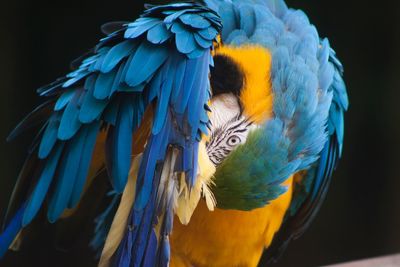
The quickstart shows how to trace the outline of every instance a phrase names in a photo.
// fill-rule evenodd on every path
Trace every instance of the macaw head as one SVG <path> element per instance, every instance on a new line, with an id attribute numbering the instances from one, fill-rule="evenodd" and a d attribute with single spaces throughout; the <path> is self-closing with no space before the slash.
<path id="1" fill-rule="evenodd" d="M 211 101 L 211 112 L 210 116 L 211 126 L 209 139 L 206 143 L 207 148 L 207 152 L 211 160 L 216 166 L 221 164 L 226 157 L 239 145 L 243 145 L 246 141 L 247 137 L 251 131 L 256 129 L 271 117 L 273 101 L 270 82 L 271 56 L 267 49 L 257 46 L 248 46 L 241 47 L 219 46 L 214 53 L 214 66 L 211 70 L 211 75 L 210 77 L 213 94 Z"/>

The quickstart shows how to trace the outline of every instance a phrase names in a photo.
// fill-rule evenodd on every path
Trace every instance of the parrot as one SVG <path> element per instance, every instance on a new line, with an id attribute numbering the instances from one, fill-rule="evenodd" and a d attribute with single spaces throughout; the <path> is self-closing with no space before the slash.
<path id="1" fill-rule="evenodd" d="M 158 5 L 147 4 L 144 11 L 136 20 L 111 22 L 102 26 L 103 38 L 94 47 L 71 63 L 71 72 L 38 90 L 38 94 L 47 99 L 19 123 L 9 136 L 9 141 L 33 127 L 38 129 L 11 196 L 0 235 L 0 258 L 10 250 L 22 249 L 37 225 L 49 223 L 65 229 L 66 235 L 73 239 L 83 230 L 67 226 L 88 219 L 93 229 L 93 237 L 88 244 L 96 253 L 99 266 L 257 266 L 262 256 L 271 264 L 280 257 L 290 241 L 301 236 L 315 217 L 326 197 L 332 175 L 342 154 L 344 134 L 344 116 L 349 104 L 343 76 L 343 67 L 327 39 L 321 37 L 304 12 L 288 7 L 283 0 L 204 0 L 200 1 L 175 1 Z"/>

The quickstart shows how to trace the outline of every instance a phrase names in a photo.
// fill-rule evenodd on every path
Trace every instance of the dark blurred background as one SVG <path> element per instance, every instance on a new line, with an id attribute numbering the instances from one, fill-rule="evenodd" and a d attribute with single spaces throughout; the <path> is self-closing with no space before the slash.
<path id="1" fill-rule="evenodd" d="M 346 118 L 346 130 L 344 156 L 336 172 L 326 201 L 311 227 L 299 240 L 292 242 L 282 259 L 275 266 L 317 266 L 393 253 L 400 252 L 400 102 L 400 1 L 382 0 L 370 4 L 362 0 L 306 0 L 289 0 L 288 6 L 303 9 L 318 29 L 321 37 L 328 37 L 345 67 L 345 75 L 351 106 Z M 0 135 L 1 158 L 0 199 L 0 214 L 3 214 L 32 135 L 28 133 L 13 143 L 5 143 L 6 136 L 23 116 L 43 100 L 36 96 L 35 89 L 68 71 L 69 62 L 94 45 L 101 36 L 99 26 L 103 23 L 114 20 L 134 20 L 142 9 L 143 1 L 133 0 L 86 0 L 54 1 L 50 4 L 43 0 L 19 0 L 3 2 L 0 11 L 0 85 L 1 95 L 0 114 L 1 118 Z M 0 266 L 90 266 L 94 264 L 88 251 L 79 245 L 71 253 L 48 251 L 46 236 L 42 236 L 38 245 L 29 252 L 19 254 L 9 253 Z"/>

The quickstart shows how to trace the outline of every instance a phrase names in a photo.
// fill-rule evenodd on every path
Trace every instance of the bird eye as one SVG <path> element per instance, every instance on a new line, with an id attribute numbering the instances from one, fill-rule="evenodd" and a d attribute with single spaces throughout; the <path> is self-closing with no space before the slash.
<path id="1" fill-rule="evenodd" d="M 227 141 L 227 144 L 230 146 L 235 146 L 239 144 L 240 144 L 241 141 L 239 137 L 234 135 L 234 136 L 229 137 Z"/>

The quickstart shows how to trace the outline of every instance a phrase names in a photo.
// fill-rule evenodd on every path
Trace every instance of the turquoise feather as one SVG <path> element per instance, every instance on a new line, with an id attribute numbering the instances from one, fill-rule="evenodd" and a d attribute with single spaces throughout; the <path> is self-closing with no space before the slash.
<path id="1" fill-rule="evenodd" d="M 44 192 L 48 192 L 47 191 L 53 179 L 54 174 L 64 145 L 63 143 L 57 145 L 50 158 L 46 163 L 41 175 L 36 186 L 34 190 L 30 196 L 25 208 L 22 220 L 22 226 L 24 227 L 28 225 L 33 219 L 36 215 L 40 208 L 43 202 L 46 195 Z"/>
<path id="2" fill-rule="evenodd" d="M 256 170 L 264 168 L 265 176 L 254 176 L 254 171 L 234 173 L 229 165 L 239 164 L 239 159 L 247 164 L 248 158 L 243 154 L 245 149 L 240 147 L 229 156 L 216 173 L 216 196 L 219 207 L 247 209 L 264 205 L 284 191 L 282 187 L 277 186 L 288 176 L 300 171 L 306 171 L 301 183 L 295 185 L 294 189 L 293 200 L 281 231 L 276 236 L 268 254 L 271 259 L 279 255 L 290 240 L 299 236 L 311 222 L 325 197 L 332 173 L 342 152 L 344 125 L 343 116 L 348 107 L 346 90 L 342 77 L 343 69 L 326 39 L 321 41 L 314 26 L 310 24 L 306 15 L 300 11 L 288 9 L 283 0 L 244 0 L 240 1 L 220 0 L 205 0 L 207 4 L 222 15 L 223 25 L 228 25 L 228 30 L 223 32 L 223 42 L 237 46 L 252 44 L 262 45 L 272 53 L 272 66 L 271 79 L 274 96 L 274 116 L 264 127 L 265 134 L 271 135 L 271 139 L 278 143 L 286 144 L 286 148 L 281 151 L 265 151 L 262 157 L 271 163 L 276 172 L 269 171 L 267 163 L 250 155 L 254 160 L 246 169 Z M 242 183 L 242 187 L 248 189 L 252 186 L 272 182 L 262 194 L 265 202 L 259 201 L 257 195 L 251 196 L 258 190 L 245 190 L 241 192 L 235 188 L 236 183 Z M 254 11 L 256 22 L 254 31 L 252 31 L 253 17 L 247 19 L 244 14 Z M 275 131 L 283 133 L 276 139 L 272 138 Z M 236 201 L 236 194 L 246 201 Z M 273 148 L 274 144 L 265 143 L 265 147 Z M 282 174 L 281 179 L 275 180 L 277 173 Z M 231 188 L 235 194 L 228 195 Z M 251 10 L 242 7 L 247 4 Z M 251 135 L 250 144 L 255 141 Z M 263 149 L 261 145 L 253 149 Z M 222 188 L 227 192 L 220 192 Z M 255 182 L 253 177 L 258 177 Z"/>

